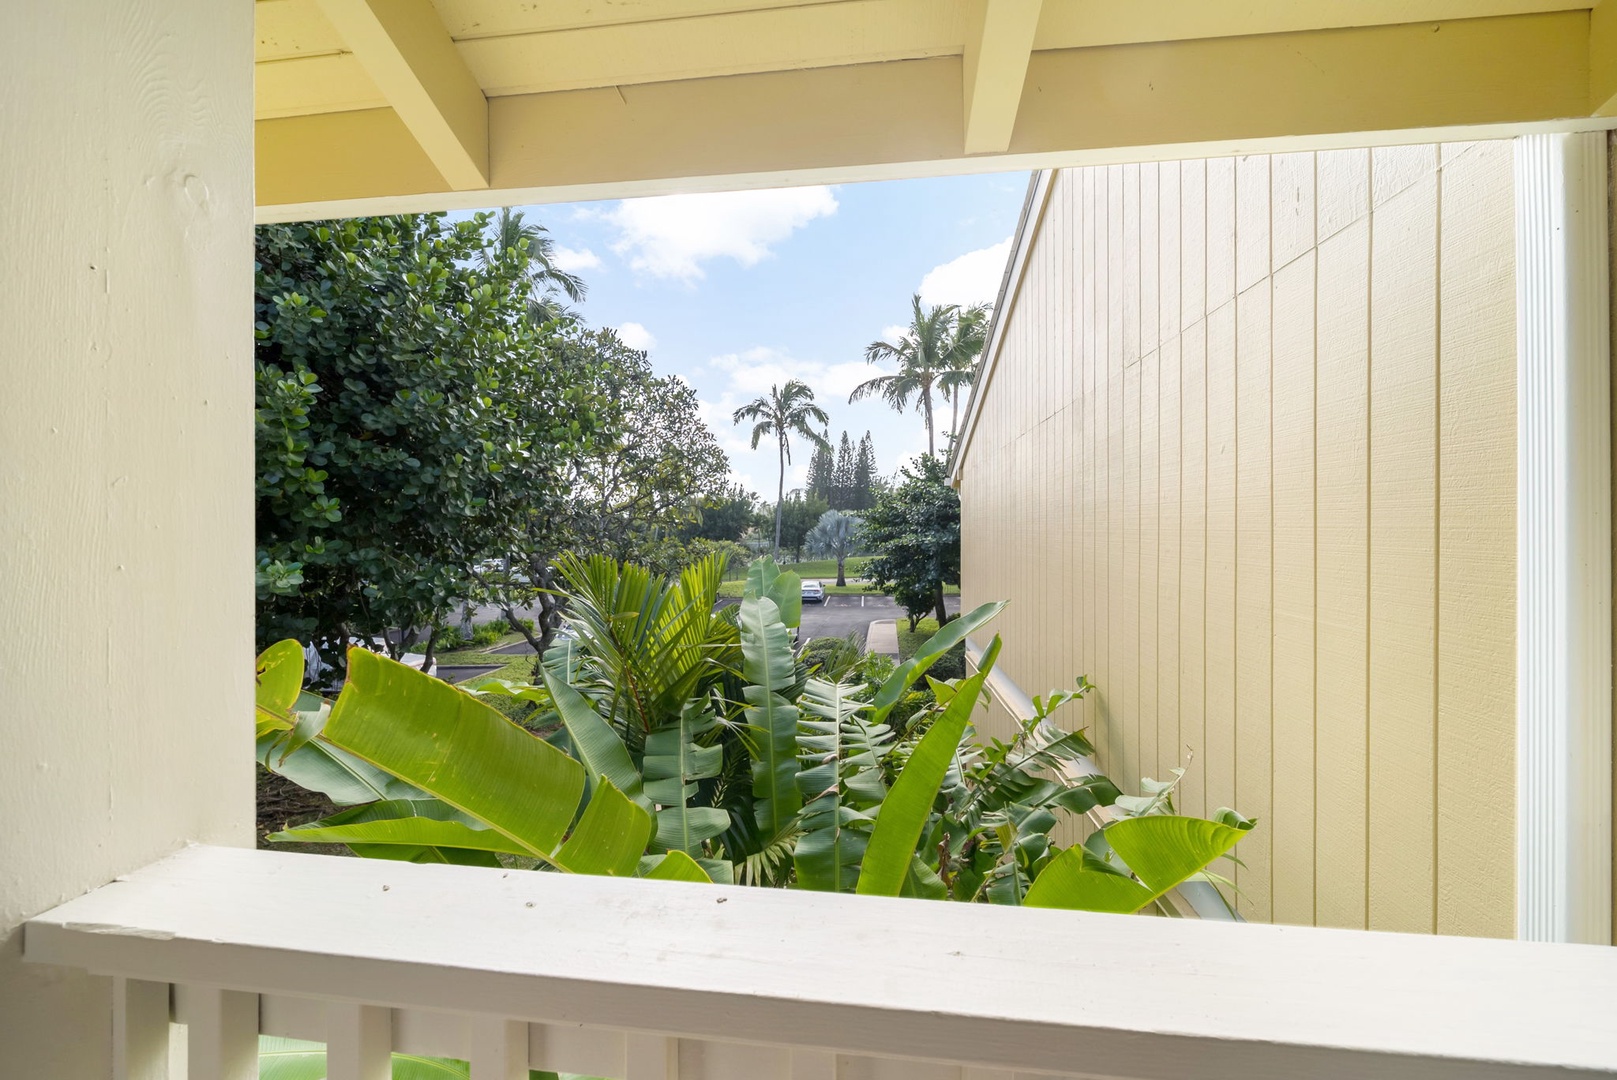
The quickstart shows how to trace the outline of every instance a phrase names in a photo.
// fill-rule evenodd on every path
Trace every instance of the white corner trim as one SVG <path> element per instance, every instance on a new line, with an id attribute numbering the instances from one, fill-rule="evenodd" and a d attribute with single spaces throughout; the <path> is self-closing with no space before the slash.
<path id="1" fill-rule="evenodd" d="M 959 488 L 962 466 L 974 433 L 981 406 L 996 366 L 1008 318 L 1024 275 L 1030 252 L 1039 229 L 1056 173 L 1052 168 L 1033 173 L 1031 177 L 992 314 L 985 345 L 963 418 L 962 435 L 956 438 L 949 467 L 951 485 Z"/>
<path id="2" fill-rule="evenodd" d="M 1515 139 L 1518 401 L 1517 937 L 1529 940 L 1609 944 L 1612 915 L 1611 818 L 1612 690 L 1610 476 L 1609 312 L 1605 133 L 1529 134 Z"/>
<path id="3" fill-rule="evenodd" d="M 1213 883 L 1203 880 L 1185 882 L 1168 894 L 1167 898 L 1182 914 L 1210 920 L 1246 921 L 1230 907 Z M 1017 719 L 1028 719 L 1036 714 L 1032 699 L 996 664 L 985 681 L 985 687 L 1000 706 Z M 1069 774 L 1071 778 L 1103 774 L 1093 757 L 1084 756 L 1074 763 Z M 982 647 L 968 637 L 966 641 L 966 658 L 972 669 L 978 669 L 983 652 Z M 1096 827 L 1104 825 L 1109 818 L 1104 812 L 1110 808 L 1100 808 L 1088 814 Z"/>

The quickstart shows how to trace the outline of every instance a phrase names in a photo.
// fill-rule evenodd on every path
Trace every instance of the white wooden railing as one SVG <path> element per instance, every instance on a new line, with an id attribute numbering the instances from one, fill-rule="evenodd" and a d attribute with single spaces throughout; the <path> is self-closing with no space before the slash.
<path id="1" fill-rule="evenodd" d="M 260 1032 L 326 1042 L 331 1080 L 383 1080 L 392 1050 L 470 1060 L 474 1080 L 516 1080 L 532 1067 L 635 1080 L 1002 1080 L 1034 1075 L 1142 1078 L 1502 1078 L 1617 1074 L 1617 951 L 1608 948 L 1412 936 L 950 904 L 193 847 L 31 920 L 25 927 L 24 958 L 109 975 L 116 980 L 115 1046 L 120 1079 L 240 1080 L 255 1075 Z"/>

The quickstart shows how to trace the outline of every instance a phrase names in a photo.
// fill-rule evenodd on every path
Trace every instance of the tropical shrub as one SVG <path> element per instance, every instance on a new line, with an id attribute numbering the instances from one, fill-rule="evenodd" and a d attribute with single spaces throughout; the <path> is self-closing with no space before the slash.
<path id="1" fill-rule="evenodd" d="M 274 834 L 272 841 L 342 843 L 364 856 L 597 873 L 783 885 L 824 890 L 1117 911 L 1138 911 L 1230 850 L 1252 824 L 1229 810 L 1207 821 L 1172 814 L 1170 785 L 1131 799 L 1103 776 L 1083 772 L 1092 749 L 1081 731 L 1064 731 L 1051 717 L 1060 706 L 1090 692 L 1088 682 L 1039 700 L 1010 742 L 971 739 L 970 721 L 1000 650 L 995 637 L 974 674 L 947 681 L 928 679 L 929 695 L 901 728 L 892 723 L 927 671 L 1004 606 L 989 603 L 948 623 L 910 658 L 870 681 L 818 678 L 792 649 L 790 631 L 800 618 L 800 581 L 765 558 L 752 565 L 741 605 L 714 610 L 724 560 L 707 559 L 670 580 L 598 557 L 559 561 L 573 634 L 545 654 L 540 684 L 492 683 L 487 692 L 534 703 L 538 739 L 473 695 L 371 653 L 353 652 L 348 683 L 333 705 L 300 693 L 302 650 L 284 641 L 259 659 L 259 759 L 271 769 L 324 792 L 345 809 L 321 821 Z M 1051 836 L 1062 813 L 1102 815 L 1110 818 L 1081 846 L 1062 849 Z"/>

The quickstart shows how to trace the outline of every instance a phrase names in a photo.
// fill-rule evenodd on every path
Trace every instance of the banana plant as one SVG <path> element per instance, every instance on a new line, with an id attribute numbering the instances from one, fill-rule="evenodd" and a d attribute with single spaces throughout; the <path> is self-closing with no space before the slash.
<path id="1" fill-rule="evenodd" d="M 641 865 L 652 831 L 651 815 L 604 776 L 596 775 L 581 811 L 589 770 L 574 758 L 530 734 L 479 699 L 412 668 L 360 649 L 350 651 L 347 682 L 331 710 L 315 721 L 294 720 L 285 732 L 306 737 L 303 746 L 329 746 L 401 781 L 422 797 L 378 800 L 271 836 L 274 841 L 342 843 L 367 856 L 418 859 L 498 865 L 501 854 L 559 871 L 624 876 L 645 872 L 654 877 L 689 871 L 678 859 L 659 875 L 660 864 Z M 278 681 L 271 680 L 268 705 L 285 699 Z"/>
<path id="2" fill-rule="evenodd" d="M 722 560 L 700 563 L 672 582 L 604 559 L 563 561 L 576 640 L 556 645 L 540 665 L 541 685 L 490 684 L 481 689 L 534 700 L 553 734 L 537 739 L 471 694 L 369 653 L 351 655 L 349 682 L 334 706 L 301 694 L 301 650 L 281 642 L 260 658 L 258 727 L 262 762 L 303 782 L 310 778 L 349 807 L 325 820 L 277 833 L 272 840 L 342 842 L 363 856 L 492 864 L 519 859 L 547 869 L 699 881 L 745 881 L 835 891 L 1112 911 L 1140 911 L 1174 887 L 1225 855 L 1252 824 L 1229 810 L 1209 822 L 1172 814 L 1171 786 L 1146 782 L 1147 796 L 1129 797 L 1092 770 L 1092 748 L 1080 731 L 1062 731 L 1050 714 L 1093 689 L 1088 683 L 1035 700 L 1035 713 L 1009 742 L 973 740 L 971 724 L 1002 646 L 995 637 L 972 675 L 949 682 L 927 679 L 934 704 L 910 719 L 902 739 L 886 722 L 894 707 L 942 656 L 1004 607 L 987 604 L 952 621 L 875 686 L 808 678 L 789 631 L 800 615 L 800 581 L 765 558 L 752 565 L 741 605 L 714 610 Z M 1062 850 L 1051 838 L 1061 814 L 1102 812 L 1109 818 L 1082 846 Z"/>

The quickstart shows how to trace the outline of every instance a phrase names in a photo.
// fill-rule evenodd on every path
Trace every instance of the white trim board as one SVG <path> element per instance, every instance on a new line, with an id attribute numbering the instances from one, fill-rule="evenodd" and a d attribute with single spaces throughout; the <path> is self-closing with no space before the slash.
<path id="1" fill-rule="evenodd" d="M 1610 481 L 1609 310 L 1606 171 L 1607 143 L 1605 133 L 1530 134 L 1515 139 L 1518 398 L 1517 934 L 1521 939 L 1610 944 L 1612 911 L 1611 820 L 1612 686 Z"/>

